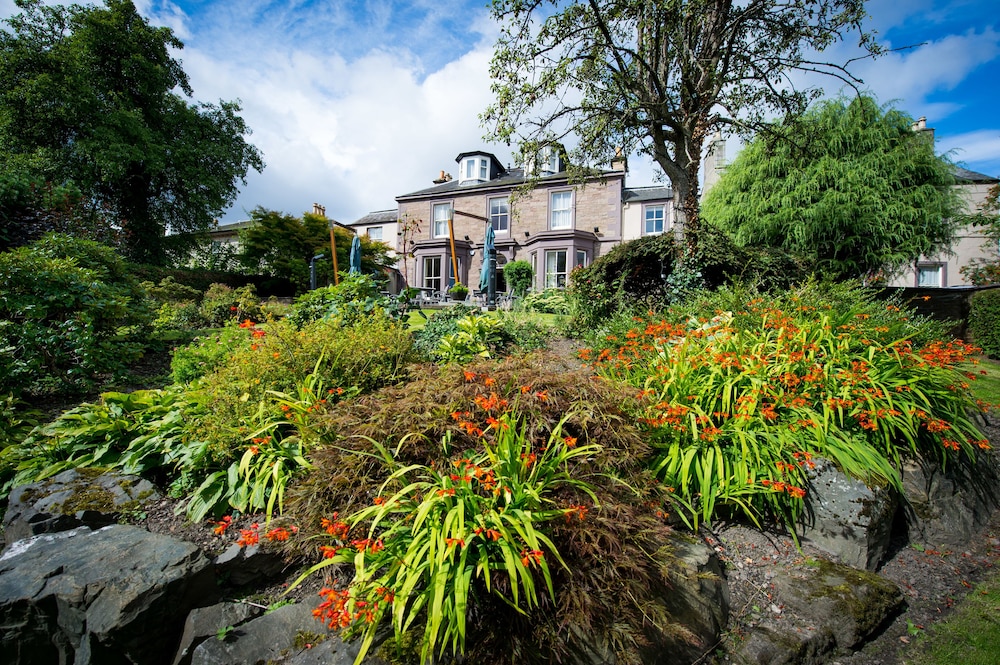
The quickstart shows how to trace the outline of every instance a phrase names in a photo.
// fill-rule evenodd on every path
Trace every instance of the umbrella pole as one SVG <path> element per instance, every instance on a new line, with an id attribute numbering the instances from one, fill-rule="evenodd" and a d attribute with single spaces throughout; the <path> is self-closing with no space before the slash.
<path id="1" fill-rule="evenodd" d="M 456 283 L 460 282 L 459 278 L 457 259 L 455 245 L 453 226 L 453 216 L 450 216 L 448 220 L 449 235 L 454 281 Z"/>

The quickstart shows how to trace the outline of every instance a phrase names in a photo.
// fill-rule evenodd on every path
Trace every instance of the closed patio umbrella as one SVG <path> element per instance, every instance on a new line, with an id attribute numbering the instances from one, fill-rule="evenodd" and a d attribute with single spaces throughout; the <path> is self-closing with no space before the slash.
<path id="1" fill-rule="evenodd" d="M 491 266 L 491 260 L 496 250 L 495 245 L 495 233 L 492 225 L 488 225 L 486 231 L 484 240 L 483 255 L 483 262 L 480 277 L 480 289 L 484 294 L 488 292 Z"/>
<path id="2" fill-rule="evenodd" d="M 350 262 L 349 274 L 361 274 L 361 244 L 359 236 L 355 235 L 352 241 L 349 258 Z"/>

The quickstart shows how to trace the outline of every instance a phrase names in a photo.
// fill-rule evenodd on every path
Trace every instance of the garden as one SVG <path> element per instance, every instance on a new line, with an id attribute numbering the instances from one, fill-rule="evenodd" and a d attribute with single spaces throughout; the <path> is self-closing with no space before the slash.
<path id="1" fill-rule="evenodd" d="M 170 279 L 141 283 L 112 251 L 88 241 L 51 236 L 0 256 L 0 495 L 75 467 L 141 474 L 164 492 L 188 521 L 240 545 L 260 544 L 282 555 L 302 572 L 292 583 L 319 586 L 315 616 L 358 640 L 362 650 L 401 662 L 561 663 L 598 649 L 625 664 L 684 639 L 668 601 L 679 556 L 673 540 L 723 521 L 796 537 L 810 497 L 810 472 L 823 459 L 854 479 L 903 495 L 903 465 L 915 460 L 943 469 L 974 462 L 991 448 L 977 415 L 993 407 L 972 390 L 986 370 L 980 349 L 948 336 L 948 324 L 918 316 L 905 304 L 848 282 L 836 284 L 804 279 L 775 291 L 731 278 L 722 257 L 702 256 L 698 270 L 679 264 L 666 281 L 656 279 L 674 251 L 662 237 L 629 243 L 573 274 L 569 291 L 528 295 L 516 311 L 488 313 L 459 304 L 436 311 L 414 310 L 410 301 L 384 296 L 376 280 L 363 274 L 308 293 L 289 305 L 259 299 L 252 287 L 194 289 Z M 131 368 L 158 352 L 169 357 L 169 375 L 136 390 Z M 655 254 L 656 277 L 632 268 Z M 984 305 L 973 318 L 993 320 Z M 37 406 L 71 404 L 56 413 Z M 777 260 L 768 270 L 789 274 Z"/>

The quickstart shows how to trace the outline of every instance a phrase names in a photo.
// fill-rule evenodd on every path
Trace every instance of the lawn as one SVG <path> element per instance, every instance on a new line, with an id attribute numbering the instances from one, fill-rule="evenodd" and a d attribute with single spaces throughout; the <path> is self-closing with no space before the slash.
<path id="1" fill-rule="evenodd" d="M 519 315 L 527 320 L 543 326 L 558 328 L 570 317 L 563 315 L 532 312 L 520 312 Z M 410 330 L 418 330 L 424 327 L 429 317 L 433 316 L 439 309 L 426 308 L 421 310 L 413 310 L 409 312 L 407 323 Z M 497 311 L 485 312 L 484 315 L 492 317 L 498 317 L 509 313 L 504 311 L 496 310 Z"/>

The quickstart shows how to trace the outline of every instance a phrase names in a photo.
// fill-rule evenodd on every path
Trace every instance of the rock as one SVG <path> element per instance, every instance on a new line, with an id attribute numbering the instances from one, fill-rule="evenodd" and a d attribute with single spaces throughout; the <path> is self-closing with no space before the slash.
<path id="1" fill-rule="evenodd" d="M 281 573 L 285 565 L 283 559 L 278 555 L 264 551 L 259 545 L 255 545 L 244 547 L 234 543 L 222 554 L 215 559 L 216 572 L 219 577 L 227 581 L 233 586 L 239 587 L 262 581 Z"/>
<path id="2" fill-rule="evenodd" d="M 723 567 L 714 551 L 704 542 L 681 533 L 674 533 L 671 537 L 671 546 L 677 562 L 670 572 L 671 591 L 663 601 L 674 620 L 694 635 L 702 648 L 706 648 L 718 639 L 728 620 L 730 603 L 728 586 L 724 578 Z"/>
<path id="3" fill-rule="evenodd" d="M 114 525 L 95 530 L 83 527 L 60 533 L 39 535 L 13 543 L 0 558 L 0 619 L 4 647 L 0 652 L 0 664 L 71 663 L 76 665 L 132 663 L 151 665 L 170 662 L 188 611 L 197 605 L 213 601 L 217 593 L 211 562 L 193 545 L 131 526 Z"/>
<path id="4" fill-rule="evenodd" d="M 243 624 L 229 632 L 225 639 L 207 639 L 194 649 L 191 661 L 192 665 L 261 665 L 272 662 L 320 662 L 330 665 L 352 665 L 359 651 L 359 641 L 347 644 L 313 617 L 311 604 L 294 604 L 281 607 Z M 323 657 L 319 661 L 313 657 Z"/>
<path id="5" fill-rule="evenodd" d="M 18 540 L 40 534 L 63 531 L 82 526 L 97 528 L 117 522 L 122 514 L 140 510 L 143 503 L 160 498 L 153 485 L 138 476 L 82 468 L 68 470 L 45 480 L 15 488 L 9 495 L 9 503 L 4 519 L 7 546 Z"/>
<path id="6" fill-rule="evenodd" d="M 886 487 L 869 488 L 865 484 L 842 473 L 829 461 L 817 459 L 815 468 L 810 470 L 806 499 L 806 509 L 800 520 L 800 537 L 818 548 L 838 558 L 841 562 L 853 567 L 875 570 L 888 550 L 894 516 L 898 503 L 895 493 Z"/>
<path id="7" fill-rule="evenodd" d="M 858 646 L 904 607 L 903 594 L 894 583 L 873 573 L 823 559 L 812 559 L 799 568 L 778 575 L 775 579 L 775 589 L 785 605 L 812 625 L 821 625 L 831 633 L 838 648 L 849 649 Z"/>
<path id="8" fill-rule="evenodd" d="M 777 574 L 774 583 L 774 595 L 784 603 L 781 614 L 766 618 L 752 630 L 740 647 L 732 656 L 736 662 L 748 665 L 817 665 L 828 662 L 831 652 L 855 649 L 899 612 L 904 604 L 902 594 L 897 586 L 873 573 L 826 560 L 811 560 L 792 570 Z"/>
<path id="9" fill-rule="evenodd" d="M 998 495 L 1000 479 L 993 456 L 982 455 L 976 465 L 964 460 L 956 461 L 943 470 L 937 464 L 909 462 L 903 467 L 903 482 L 905 503 L 903 507 L 910 541 L 932 547 L 965 545 L 986 526 L 992 513 L 1000 503 Z"/>
<path id="10" fill-rule="evenodd" d="M 779 627 L 758 626 L 750 633 L 735 657 L 735 661 L 749 665 L 811 665 L 825 662 L 825 656 L 836 646 L 833 637 L 827 630 L 783 624 Z"/>
<path id="11" fill-rule="evenodd" d="M 263 609 L 244 603 L 237 603 L 227 602 L 193 610 L 188 615 L 177 652 L 173 661 L 173 665 L 189 665 L 191 661 L 191 654 L 199 644 L 210 638 L 217 638 L 228 629 L 239 627 L 261 614 Z"/>

